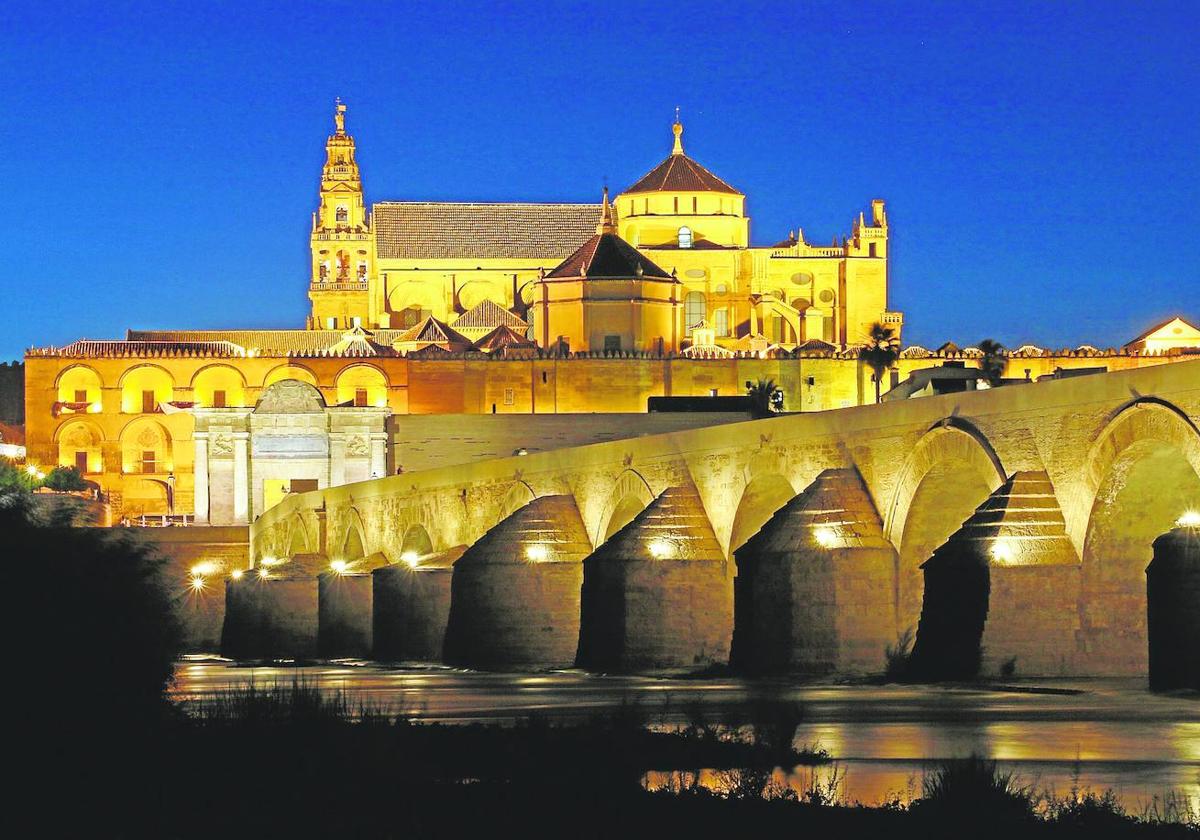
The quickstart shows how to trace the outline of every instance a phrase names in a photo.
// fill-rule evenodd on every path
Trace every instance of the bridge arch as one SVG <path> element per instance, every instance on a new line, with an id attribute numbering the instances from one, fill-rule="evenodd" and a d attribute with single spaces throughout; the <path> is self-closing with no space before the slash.
<path id="1" fill-rule="evenodd" d="M 365 531 L 362 521 L 361 515 L 357 509 L 351 507 L 346 517 L 347 522 L 346 533 L 341 543 L 341 547 L 338 559 L 350 562 L 364 558 L 366 554 L 366 546 Z"/>
<path id="2" fill-rule="evenodd" d="M 521 480 L 516 480 L 502 499 L 499 515 L 495 521 L 500 522 L 535 499 L 537 495 L 529 484 Z"/>
<path id="3" fill-rule="evenodd" d="M 940 545 L 946 541 L 990 494 L 1008 478 L 998 456 L 986 437 L 972 424 L 960 418 L 945 418 L 925 432 L 910 452 L 900 472 L 885 523 L 885 534 L 897 550 L 898 560 L 895 597 L 898 633 L 917 626 L 923 595 L 923 577 L 920 566 Z"/>
<path id="4" fill-rule="evenodd" d="M 1200 511 L 1200 431 L 1184 412 L 1164 401 L 1143 398 L 1132 401 L 1111 415 L 1091 447 L 1083 469 L 1084 502 L 1088 507 L 1083 536 L 1083 582 L 1082 629 L 1089 670 L 1097 673 L 1144 674 L 1147 668 L 1146 599 L 1145 569 L 1152 557 L 1152 541 L 1173 527 L 1185 512 Z"/>
<path id="5" fill-rule="evenodd" d="M 772 515 L 796 495 L 795 489 L 788 479 L 777 473 L 764 473 L 754 477 L 746 484 L 739 501 L 732 522 L 728 550 L 730 556 L 751 537 L 758 532 Z"/>
<path id="6" fill-rule="evenodd" d="M 433 543 L 428 530 L 422 523 L 414 522 L 407 527 L 401 539 L 400 552 L 400 559 L 405 562 L 433 553 Z"/>
<path id="7" fill-rule="evenodd" d="M 598 546 L 604 543 L 648 506 L 655 496 L 648 483 L 640 473 L 631 469 L 626 469 L 619 475 L 599 520 L 593 544 Z"/>
<path id="8" fill-rule="evenodd" d="M 308 529 L 301 515 L 297 514 L 291 518 L 288 528 L 286 541 L 288 558 L 293 557 L 298 554 L 310 553 L 312 549 Z"/>

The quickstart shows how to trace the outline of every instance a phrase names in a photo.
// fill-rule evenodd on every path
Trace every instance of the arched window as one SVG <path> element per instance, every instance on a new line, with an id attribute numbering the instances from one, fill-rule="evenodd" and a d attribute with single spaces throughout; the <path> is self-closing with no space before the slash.
<path id="1" fill-rule="evenodd" d="M 724 308 L 719 308 L 714 313 L 714 329 L 716 336 L 724 337 L 729 335 L 729 328 L 728 309 Z"/>
<path id="2" fill-rule="evenodd" d="M 689 330 L 705 319 L 707 314 L 706 307 L 706 296 L 701 292 L 692 291 L 688 293 L 685 298 L 685 327 Z"/>
<path id="3" fill-rule="evenodd" d="M 344 205 L 339 205 L 336 209 L 336 222 L 341 223 L 348 223 L 348 208 Z"/>
<path id="4" fill-rule="evenodd" d="M 681 248 L 691 248 L 693 245 L 693 234 L 691 228 L 687 226 L 681 226 L 678 231 L 678 246 Z"/>

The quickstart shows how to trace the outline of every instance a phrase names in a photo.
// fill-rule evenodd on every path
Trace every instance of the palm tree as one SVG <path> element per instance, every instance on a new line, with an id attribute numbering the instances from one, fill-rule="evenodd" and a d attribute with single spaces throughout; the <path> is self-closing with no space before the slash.
<path id="1" fill-rule="evenodd" d="M 989 385 L 996 386 L 999 382 L 1006 363 L 1005 348 L 1001 343 L 991 339 L 986 339 L 978 343 L 977 348 L 982 354 L 980 368 L 988 381 Z"/>
<path id="2" fill-rule="evenodd" d="M 778 406 L 782 405 L 782 401 L 778 395 L 780 391 L 772 379 L 760 379 L 755 382 L 746 381 L 747 395 L 751 401 L 753 414 L 757 417 L 761 418 L 769 416 L 779 410 Z"/>
<path id="3" fill-rule="evenodd" d="M 901 343 L 892 328 L 880 323 L 875 323 L 870 328 L 867 342 L 859 351 L 860 360 L 872 369 L 877 403 L 881 402 L 881 383 L 884 372 L 891 368 L 899 357 Z"/>

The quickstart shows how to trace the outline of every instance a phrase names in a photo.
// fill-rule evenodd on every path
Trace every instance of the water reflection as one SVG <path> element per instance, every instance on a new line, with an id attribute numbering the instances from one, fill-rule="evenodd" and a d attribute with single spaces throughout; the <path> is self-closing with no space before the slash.
<path id="1" fill-rule="evenodd" d="M 798 793 L 834 783 L 842 799 L 872 804 L 909 799 L 920 792 L 923 776 L 938 760 L 975 753 L 996 759 L 1026 784 L 1065 795 L 1074 784 L 1097 791 L 1113 788 L 1134 813 L 1153 798 L 1175 790 L 1189 797 L 1200 811 L 1200 703 L 1196 699 L 1150 695 L 1138 680 L 1104 680 L 1055 683 L 1056 693 L 900 686 L 862 686 L 746 681 L 728 678 L 677 680 L 647 677 L 605 677 L 570 671 L 535 674 L 490 674 L 431 667 L 391 667 L 351 660 L 304 665 L 244 666 L 222 660 L 190 659 L 177 666 L 174 696 L 184 705 L 248 682 L 264 687 L 298 678 L 323 689 L 353 691 L 360 700 L 424 720 L 445 722 L 514 721 L 535 712 L 560 720 L 577 720 L 627 704 L 638 704 L 661 726 L 685 724 L 696 707 L 718 719 L 754 700 L 787 700 L 802 703 L 806 721 L 796 730 L 797 743 L 825 748 L 837 765 L 798 768 L 785 778 Z M 719 783 L 719 773 L 705 772 L 700 783 Z M 661 786 L 662 779 L 650 773 L 646 784 Z"/>

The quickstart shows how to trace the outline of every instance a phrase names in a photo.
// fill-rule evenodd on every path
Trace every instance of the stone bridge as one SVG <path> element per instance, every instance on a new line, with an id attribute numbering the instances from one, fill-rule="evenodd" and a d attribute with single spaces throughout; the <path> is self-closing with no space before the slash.
<path id="1" fill-rule="evenodd" d="M 882 672 L 886 647 L 916 632 L 915 662 L 1021 675 L 1146 674 L 1148 657 L 1146 573 L 1154 541 L 1200 508 L 1200 360 L 1170 365 L 684 431 L 405 474 L 290 496 L 251 526 L 251 572 L 227 583 L 226 646 L 241 654 L 327 654 L 436 659 L 478 668 L 585 667 L 606 672 L 701 667 L 730 661 L 752 671 Z"/>

